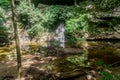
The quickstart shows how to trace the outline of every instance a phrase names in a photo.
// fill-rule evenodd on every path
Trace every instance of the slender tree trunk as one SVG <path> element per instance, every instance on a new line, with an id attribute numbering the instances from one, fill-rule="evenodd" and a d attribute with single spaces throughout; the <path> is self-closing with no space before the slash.
<path id="1" fill-rule="evenodd" d="M 16 49 L 17 53 L 16 52 L 17 56 L 17 60 L 18 74 L 18 80 L 21 80 L 21 59 L 20 46 L 18 34 L 17 26 L 15 12 L 15 7 L 14 0 L 11 0 L 11 4 L 12 14 L 12 19 L 14 28 L 14 32 L 16 45 Z"/>

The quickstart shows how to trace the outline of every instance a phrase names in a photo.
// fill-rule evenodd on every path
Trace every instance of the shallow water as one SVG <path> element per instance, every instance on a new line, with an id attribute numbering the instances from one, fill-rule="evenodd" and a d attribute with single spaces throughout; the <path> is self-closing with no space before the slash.
<path id="1" fill-rule="evenodd" d="M 95 42 L 96 41 L 90 41 L 89 43 L 88 41 L 88 46 L 83 52 L 83 53 L 76 54 L 72 55 L 68 53 L 68 54 L 61 57 L 62 56 L 55 58 L 57 59 L 51 60 L 50 60 L 46 63 L 39 66 L 39 69 L 42 70 L 49 72 L 57 73 L 61 73 L 58 75 L 63 78 L 73 76 L 84 74 L 85 69 L 83 69 L 89 67 L 88 62 L 96 63 L 98 61 L 102 61 L 106 64 L 114 64 L 114 66 L 120 66 L 120 63 L 115 64 L 117 63 L 115 62 L 120 62 L 120 42 L 103 42 L 99 41 Z M 0 61 L 4 61 L 8 60 L 9 57 L 9 60 L 13 58 L 15 58 L 15 45 L 8 45 L 6 46 L 0 47 Z M 38 45 L 34 44 L 28 44 L 32 47 L 29 49 L 33 48 L 36 49 Z M 84 56 L 83 54 L 86 52 L 86 53 Z M 84 59 L 83 57 L 88 57 Z M 85 65 L 82 64 L 85 62 Z M 74 80 L 73 78 L 72 80 Z M 9 56 L 10 55 L 12 56 Z"/>
<path id="2" fill-rule="evenodd" d="M 41 67 L 45 69 L 44 70 L 55 72 L 66 72 L 73 71 L 77 69 L 80 69 L 82 67 L 86 67 L 88 66 L 87 62 L 92 62 L 92 63 L 94 62 L 95 63 L 99 61 L 103 61 L 104 63 L 104 64 L 108 65 L 111 64 L 115 64 L 112 66 L 120 66 L 120 51 L 119 53 L 120 47 L 119 42 L 115 43 L 109 42 L 100 42 L 96 41 L 98 42 L 92 41 L 94 42 L 90 41 L 92 42 L 88 42 L 89 46 L 86 50 L 88 53 L 86 55 L 82 55 L 86 53 L 83 52 L 81 55 L 81 53 L 76 55 L 68 55 L 70 54 L 63 56 L 65 57 L 60 57 L 55 60 L 51 61 L 47 64 L 46 64 Z M 87 58 L 82 60 L 81 58 L 85 57 L 83 56 L 89 57 Z M 86 63 L 85 64 L 85 65 L 82 64 Z M 68 60 L 69 59 L 71 60 Z"/>

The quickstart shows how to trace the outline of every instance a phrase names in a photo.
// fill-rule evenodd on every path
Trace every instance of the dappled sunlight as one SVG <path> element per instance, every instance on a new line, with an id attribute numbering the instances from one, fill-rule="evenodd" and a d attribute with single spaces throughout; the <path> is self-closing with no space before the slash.
<path id="1" fill-rule="evenodd" d="M 0 80 L 120 80 L 120 21 L 120 0 L 53 0 L 53 2 L 50 0 L 0 0 Z M 70 3 L 73 2 L 73 4 Z"/>
<path id="2" fill-rule="evenodd" d="M 113 63 L 114 64 L 116 60 L 117 61 L 120 59 L 116 56 L 113 56 L 113 52 L 112 54 L 113 51 L 115 55 L 118 50 L 119 46 L 117 44 L 117 42 L 114 46 L 113 44 L 109 42 L 110 43 L 98 42 L 85 42 L 82 44 L 82 48 L 55 48 L 56 51 L 53 52 L 58 52 L 53 54 L 55 55 L 54 56 L 52 55 L 45 56 L 45 55 L 38 52 L 34 52 L 34 54 L 29 54 L 28 52 L 22 51 L 22 66 L 23 73 L 27 75 L 30 73 L 27 73 L 26 74 L 26 70 L 29 70 L 30 67 L 32 67 L 39 70 L 37 70 L 42 76 L 49 75 L 55 75 L 56 77 L 63 78 L 68 78 L 73 76 L 73 77 L 77 75 L 82 75 L 86 74 L 87 70 L 80 66 L 84 65 L 83 64 L 85 59 L 86 60 L 88 61 L 87 63 L 86 61 L 84 66 L 88 66 L 88 70 L 90 66 L 90 68 L 95 68 L 93 69 L 99 70 L 103 69 L 103 67 L 95 65 L 96 62 L 100 60 L 104 60 L 105 63 L 109 63 L 109 64 Z M 1 61 L 1 65 L 0 70 L 2 70 L 2 72 L 6 70 L 10 70 L 6 73 L 1 74 L 5 76 L 6 75 L 13 74 L 9 76 L 17 77 L 16 76 L 16 74 L 15 74 L 17 70 L 12 71 L 14 67 L 15 68 L 17 69 L 16 64 L 16 60 L 14 56 L 12 60 L 12 57 L 8 55 L 11 55 L 9 54 L 5 54 L 7 59 L 9 59 L 10 60 Z M 1 54 L 6 50 L 9 52 L 9 53 L 11 52 L 7 50 L 11 50 L 14 52 L 16 51 L 13 50 L 14 46 L 13 48 L 14 45 L 10 45 L 12 46 L 7 49 L 6 49 L 7 47 L 3 47 L 3 51 L 2 48 L 0 48 L 2 53 Z M 32 43 L 31 45 L 32 49 L 35 48 L 35 49 L 37 48 L 37 44 Z M 83 63 L 78 63 L 82 58 L 82 57 L 84 58 L 82 62 Z M 91 74 L 97 76 L 95 75 L 100 75 L 95 70 L 96 74 Z M 33 74 L 30 76 L 34 78 L 36 76 Z M 34 72 L 37 76 L 36 69 L 35 72 L 33 70 L 31 73 Z M 90 78 L 91 75 L 88 74 L 87 77 L 88 78 Z M 117 66 L 120 63 L 118 63 L 114 65 Z M 106 46 L 110 46 L 106 48 L 105 48 Z M 25 78 L 24 74 L 23 76 L 23 78 Z M 52 49 L 54 48 L 50 48 L 48 49 Z M 80 79 L 83 77 L 79 77 Z M 62 52 L 63 53 L 58 53 L 60 52 Z M 69 59 L 68 61 L 66 60 Z M 116 44 L 117 46 L 115 46 Z M 79 56 L 78 54 L 79 52 Z M 72 61 L 73 59 L 73 63 Z M 101 44 L 103 45 L 100 45 Z M 48 52 L 49 54 L 49 51 Z M 63 56 L 60 56 L 61 55 Z M 77 60 L 78 58 L 78 61 Z M 111 59 L 113 60 L 110 60 Z"/>
<path id="3" fill-rule="evenodd" d="M 1 62 L 3 58 L 1 57 L 4 57 L 4 61 L 6 59 L 10 60 L 14 58 L 15 54 L 13 53 L 15 53 L 14 48 L 15 50 L 15 45 L 13 43 L 12 45 L 8 45 L 1 47 L 0 48 L 0 60 Z"/>

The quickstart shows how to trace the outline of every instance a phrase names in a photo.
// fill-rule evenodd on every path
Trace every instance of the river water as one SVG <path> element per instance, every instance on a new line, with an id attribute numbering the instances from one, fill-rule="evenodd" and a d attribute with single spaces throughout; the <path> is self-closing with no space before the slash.
<path id="1" fill-rule="evenodd" d="M 47 63 L 42 65 L 41 64 L 39 68 L 49 72 L 60 73 L 61 73 L 60 77 L 65 78 L 67 73 L 68 73 L 68 74 L 73 76 L 74 74 L 70 74 L 73 72 L 71 71 L 81 70 L 82 68 L 83 67 L 91 65 L 91 61 L 93 63 L 99 62 L 97 61 L 101 61 L 105 63 L 103 64 L 110 65 L 108 64 L 113 64 L 113 66 L 120 66 L 120 44 L 119 40 L 118 42 L 102 41 L 88 41 L 87 43 L 87 47 L 86 45 L 84 49 L 83 47 L 83 52 L 76 54 L 69 54 L 69 53 L 64 55 L 64 53 L 62 57 L 59 57 L 54 60 L 51 60 Z M 16 55 L 15 46 L 13 43 L 12 45 L 8 45 L 1 47 L 0 48 L 0 62 L 4 62 L 8 60 L 12 60 L 15 59 Z M 37 50 L 38 46 L 39 45 L 35 44 L 31 43 L 32 44 L 29 44 L 30 49 L 35 48 L 32 50 Z M 80 74 L 82 73 L 76 72 L 75 73 L 75 75 Z M 22 53 L 26 53 L 29 54 L 29 52 L 26 52 L 22 51 Z M 59 54 L 59 53 L 60 52 L 56 53 Z M 75 50 L 77 50 L 76 48 Z M 69 77 L 68 75 L 67 77 Z"/>

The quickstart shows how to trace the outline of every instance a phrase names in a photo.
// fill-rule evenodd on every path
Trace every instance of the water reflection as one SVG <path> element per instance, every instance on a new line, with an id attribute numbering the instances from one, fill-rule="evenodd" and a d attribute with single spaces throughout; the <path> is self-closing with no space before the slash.
<path id="1" fill-rule="evenodd" d="M 68 71 L 72 71 L 76 69 L 80 69 L 80 67 L 83 67 L 83 63 L 85 64 L 84 67 L 87 66 L 89 66 L 89 63 L 87 62 L 92 61 L 92 63 L 96 63 L 98 61 L 102 61 L 106 64 L 113 64 L 120 61 L 120 54 L 119 56 L 120 50 L 120 45 L 117 44 L 120 44 L 120 42 L 115 43 L 109 42 L 93 41 L 89 41 L 91 42 L 84 41 L 82 45 L 83 49 L 83 53 L 82 54 L 70 55 L 69 56 L 69 52 L 67 56 L 64 56 L 55 60 L 51 61 L 47 64 L 46 63 L 46 68 L 44 65 L 45 70 L 46 69 L 48 69 L 47 66 L 49 66 L 50 71 L 54 71 L 56 72 L 63 71 L 61 72 Z M 119 66 L 120 64 L 120 63 L 118 63 L 113 66 Z"/>

